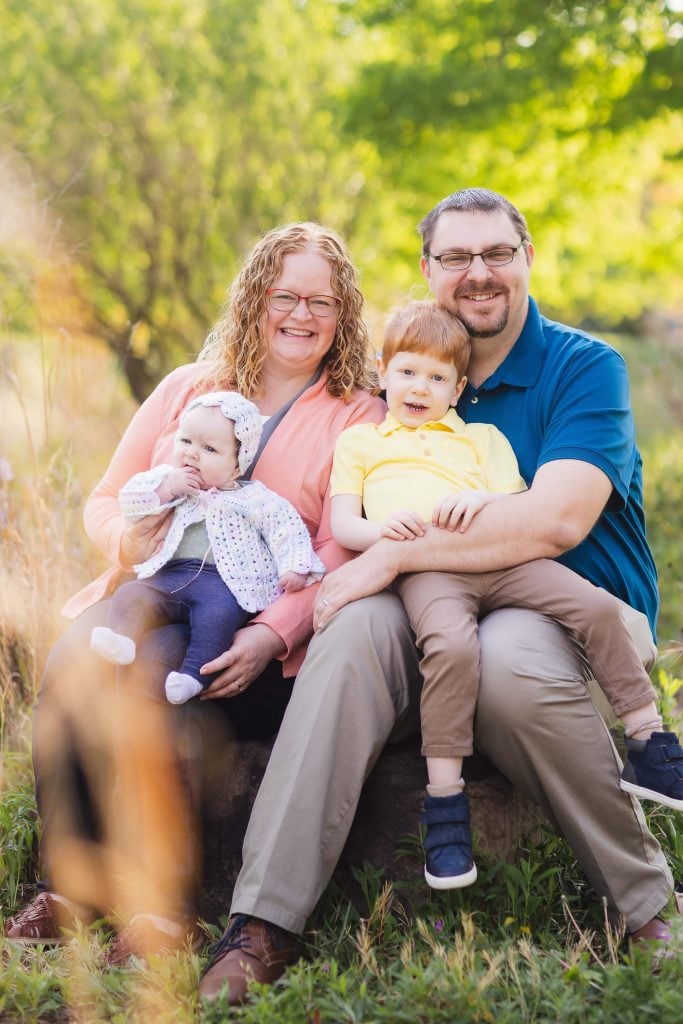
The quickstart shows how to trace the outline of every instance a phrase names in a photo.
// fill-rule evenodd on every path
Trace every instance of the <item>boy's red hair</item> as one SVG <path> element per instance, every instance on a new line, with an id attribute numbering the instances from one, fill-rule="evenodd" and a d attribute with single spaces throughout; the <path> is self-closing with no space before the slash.
<path id="1" fill-rule="evenodd" d="M 386 324 L 382 356 L 384 367 L 398 352 L 416 352 L 428 354 L 441 361 L 452 363 L 456 368 L 460 378 L 465 374 L 470 354 L 470 338 L 462 322 L 433 300 L 415 300 L 393 311 Z"/>

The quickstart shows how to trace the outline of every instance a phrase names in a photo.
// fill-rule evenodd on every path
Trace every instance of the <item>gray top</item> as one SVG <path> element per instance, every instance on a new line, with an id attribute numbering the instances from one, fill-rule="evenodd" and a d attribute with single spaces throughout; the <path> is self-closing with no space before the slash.
<path id="1" fill-rule="evenodd" d="M 172 556 L 172 560 L 181 559 L 197 559 L 206 563 L 215 564 L 215 560 L 212 552 L 205 519 L 186 526 L 179 544 Z"/>

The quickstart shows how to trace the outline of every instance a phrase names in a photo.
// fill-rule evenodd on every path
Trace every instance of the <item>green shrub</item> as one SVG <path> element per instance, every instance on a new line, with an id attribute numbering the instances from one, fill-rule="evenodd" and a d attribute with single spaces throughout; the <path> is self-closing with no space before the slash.
<path id="1" fill-rule="evenodd" d="M 660 619 L 658 631 L 660 645 L 683 641 L 683 538 L 681 534 L 681 511 L 683 507 L 683 433 L 679 431 L 649 442 L 644 452 L 644 497 L 648 528 L 648 537 L 659 570 L 661 603 Z"/>

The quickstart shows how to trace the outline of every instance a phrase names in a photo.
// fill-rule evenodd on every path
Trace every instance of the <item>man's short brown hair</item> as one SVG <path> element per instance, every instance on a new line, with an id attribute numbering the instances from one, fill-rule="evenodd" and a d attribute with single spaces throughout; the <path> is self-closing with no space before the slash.
<path id="1" fill-rule="evenodd" d="M 386 325 L 382 357 L 385 367 L 398 352 L 415 352 L 428 354 L 444 362 L 452 363 L 456 368 L 460 378 L 465 374 L 470 354 L 470 341 L 468 333 L 460 320 L 433 300 L 415 300 L 393 311 Z"/>
<path id="2" fill-rule="evenodd" d="M 425 257 L 430 255 L 432 238 L 437 222 L 442 215 L 449 212 L 471 212 L 488 214 L 502 212 L 508 217 L 514 228 L 519 232 L 522 243 L 531 243 L 531 238 L 525 217 L 510 201 L 499 193 L 483 188 L 472 187 L 459 190 L 442 199 L 422 220 L 417 228 L 422 237 L 422 252 Z"/>

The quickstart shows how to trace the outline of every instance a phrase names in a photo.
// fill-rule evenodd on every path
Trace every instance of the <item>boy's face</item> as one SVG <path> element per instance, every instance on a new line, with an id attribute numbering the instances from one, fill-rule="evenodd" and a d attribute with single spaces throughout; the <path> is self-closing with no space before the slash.
<path id="1" fill-rule="evenodd" d="M 379 366 L 380 381 L 385 389 L 389 410 L 400 423 L 408 427 L 418 427 L 427 422 L 441 419 L 456 402 L 466 383 L 466 377 L 459 378 L 457 368 L 451 363 L 445 362 L 427 353 L 419 352 L 397 352 L 386 366 L 381 360 Z"/>
<path id="2" fill-rule="evenodd" d="M 188 466 L 198 470 L 200 488 L 205 489 L 227 487 L 235 480 L 239 473 L 237 458 L 238 448 L 232 421 L 226 418 L 218 407 L 197 406 L 183 415 L 175 441 L 174 462 L 179 467 Z"/>

